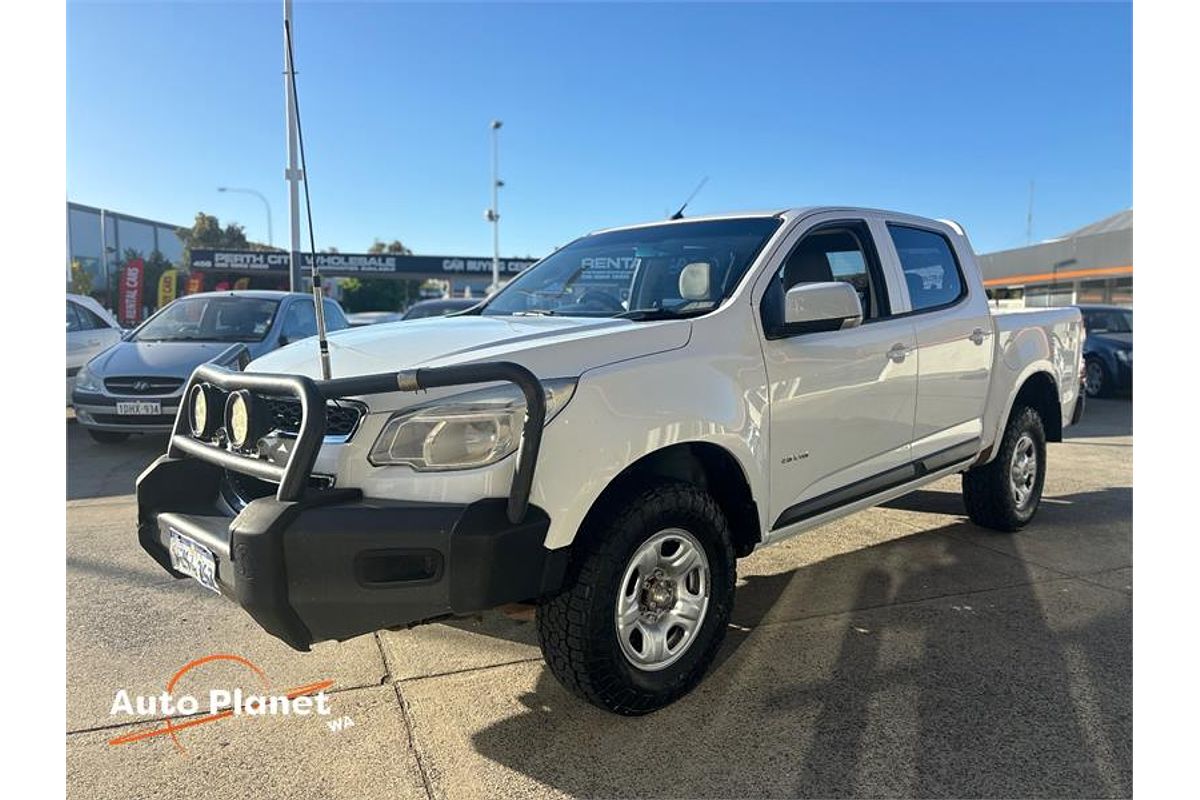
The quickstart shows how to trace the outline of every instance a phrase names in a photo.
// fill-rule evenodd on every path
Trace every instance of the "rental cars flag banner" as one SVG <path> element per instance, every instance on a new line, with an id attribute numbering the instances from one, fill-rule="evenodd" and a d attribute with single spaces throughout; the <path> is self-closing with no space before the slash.
<path id="1" fill-rule="evenodd" d="M 142 303 L 144 263 L 140 257 L 129 261 L 123 269 L 120 276 L 120 301 L 119 306 L 121 324 L 131 325 L 135 324 L 140 320 Z"/>

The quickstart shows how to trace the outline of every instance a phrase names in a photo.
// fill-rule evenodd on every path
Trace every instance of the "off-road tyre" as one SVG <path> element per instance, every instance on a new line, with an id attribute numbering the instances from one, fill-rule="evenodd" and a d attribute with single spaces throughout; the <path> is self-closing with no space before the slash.
<path id="1" fill-rule="evenodd" d="M 563 590 L 537 608 L 536 623 L 542 654 L 553 675 L 566 689 L 595 706 L 623 715 L 641 715 L 660 709 L 688 693 L 703 679 L 723 641 L 733 605 L 736 565 L 728 522 L 712 496 L 691 484 L 663 480 L 610 499 L 591 516 L 577 539 Z M 709 600 L 707 610 L 690 646 L 670 665 L 652 672 L 637 668 L 622 652 L 614 614 L 623 576 L 633 554 L 656 533 L 672 528 L 684 529 L 702 545 L 709 564 Z"/>
<path id="2" fill-rule="evenodd" d="M 963 498 L 969 518 L 979 526 L 1003 532 L 1015 532 L 1031 521 L 1039 506 L 1044 484 L 1046 468 L 1046 443 L 1043 422 L 1037 411 L 1031 407 L 1020 406 L 1013 409 L 1003 435 L 996 457 L 987 464 L 963 472 L 962 483 Z M 1023 505 L 1018 503 L 1011 476 L 1015 451 L 1025 436 L 1031 439 L 1036 458 L 1036 468 L 1029 498 Z"/>

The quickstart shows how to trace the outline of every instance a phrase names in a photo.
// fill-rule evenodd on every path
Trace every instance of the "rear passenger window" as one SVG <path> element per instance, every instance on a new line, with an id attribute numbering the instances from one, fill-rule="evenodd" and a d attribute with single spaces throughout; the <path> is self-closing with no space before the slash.
<path id="1" fill-rule="evenodd" d="M 908 289 L 913 311 L 928 310 L 952 304 L 965 294 L 965 286 L 958 263 L 948 239 L 936 232 L 888 223 L 888 229 L 898 254 Z"/>

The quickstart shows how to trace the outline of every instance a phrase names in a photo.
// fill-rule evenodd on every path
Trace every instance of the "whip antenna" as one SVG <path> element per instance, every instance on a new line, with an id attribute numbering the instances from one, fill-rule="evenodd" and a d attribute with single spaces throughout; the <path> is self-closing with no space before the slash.
<path id="1" fill-rule="evenodd" d="M 285 18 L 284 23 L 287 48 L 287 68 L 295 117 L 304 190 L 311 255 L 311 278 L 316 320 L 322 379 L 328 381 L 331 377 L 331 368 L 323 305 L 323 296 L 320 272 L 318 267 L 313 228 L 309 185 L 295 77 L 294 60 L 290 21 Z"/>
<path id="2" fill-rule="evenodd" d="M 708 177 L 706 175 L 699 183 L 680 208 L 668 218 L 673 221 L 683 219 L 684 215 L 684 211 L 690 203 L 708 181 Z"/>

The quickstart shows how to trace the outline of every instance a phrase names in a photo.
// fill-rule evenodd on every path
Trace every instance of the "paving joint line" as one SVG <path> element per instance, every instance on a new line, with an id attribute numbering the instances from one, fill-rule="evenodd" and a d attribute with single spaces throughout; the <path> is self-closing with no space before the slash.
<path id="1" fill-rule="evenodd" d="M 457 675 L 474 672 L 493 669 L 527 663 L 539 662 L 543 660 L 540 656 L 527 658 L 517 659 L 498 663 L 469 667 L 424 675 L 417 675 L 404 678 L 397 678 L 392 681 L 398 683 L 405 683 Z"/>
<path id="2" fill-rule="evenodd" d="M 426 795 L 429 800 L 434 800 L 435 796 L 430 776 L 417 740 L 410 709 L 397 681 L 393 678 L 388 658 L 378 631 L 372 634 L 379 650 L 385 669 L 385 678 L 390 684 L 396 697 L 402 722 L 407 736 L 408 742 L 416 763 Z"/>

